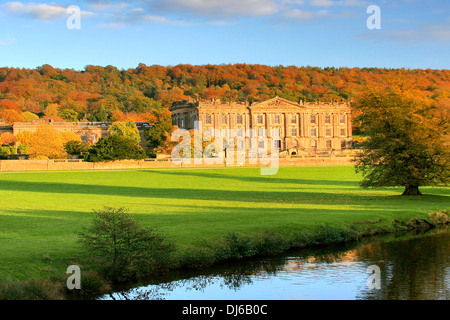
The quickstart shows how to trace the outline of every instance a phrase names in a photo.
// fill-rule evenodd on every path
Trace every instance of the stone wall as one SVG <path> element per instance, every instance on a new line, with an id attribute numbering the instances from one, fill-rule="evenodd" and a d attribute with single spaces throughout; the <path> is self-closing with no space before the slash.
<path id="1" fill-rule="evenodd" d="M 70 160 L 0 160 L 0 171 L 53 171 L 76 170 L 128 169 L 176 168 L 214 167 L 254 167 L 267 166 L 268 160 L 262 159 L 256 163 L 250 164 L 246 158 L 245 165 L 234 164 L 228 165 L 224 163 L 218 164 L 193 164 L 179 163 L 175 163 L 170 160 L 153 159 L 137 160 L 128 160 L 105 162 L 96 163 L 90 162 L 86 162 L 82 160 Z M 352 156 L 318 156 L 316 157 L 285 157 L 279 158 L 279 167 L 292 166 L 318 166 L 353 165 Z"/>

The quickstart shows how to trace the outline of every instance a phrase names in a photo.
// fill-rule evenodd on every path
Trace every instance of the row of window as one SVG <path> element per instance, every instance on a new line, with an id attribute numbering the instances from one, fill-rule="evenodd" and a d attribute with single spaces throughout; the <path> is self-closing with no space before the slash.
<path id="1" fill-rule="evenodd" d="M 237 143 L 237 148 L 241 150 L 245 149 L 245 145 L 243 140 L 238 140 Z M 258 140 L 258 148 L 262 149 L 265 148 L 265 142 L 264 140 L 260 140 L 259 142 Z M 317 148 L 317 140 L 311 140 L 311 148 Z M 332 148 L 332 140 L 327 140 L 326 143 L 326 148 Z M 275 146 L 279 148 L 281 148 L 281 143 L 280 139 L 275 141 Z M 346 148 L 346 143 L 345 141 L 341 141 L 341 148 Z M 224 141 L 223 146 L 224 150 L 228 145 L 226 141 Z M 293 147 L 298 147 L 298 143 L 297 140 Z"/>
<path id="2" fill-rule="evenodd" d="M 272 137 L 280 137 L 281 133 L 280 129 L 272 129 Z M 236 132 L 236 136 L 239 137 L 244 137 L 244 130 L 242 129 L 237 129 Z M 258 129 L 256 132 L 258 137 L 259 136 L 265 136 L 265 129 Z M 330 128 L 326 128 L 325 132 L 325 136 L 327 137 L 331 137 L 332 133 L 331 129 Z M 291 136 L 298 136 L 298 132 L 297 128 L 291 128 Z M 316 128 L 312 128 L 310 132 L 312 137 L 316 137 L 317 135 L 317 130 Z M 340 132 L 340 136 L 345 138 L 346 134 L 346 129 L 341 127 Z M 212 135 L 212 130 L 208 130 L 204 133 L 207 135 Z"/>
<path id="3" fill-rule="evenodd" d="M 243 124 L 243 115 L 241 114 L 237 114 L 236 117 L 236 124 Z M 207 124 L 211 124 L 212 122 L 212 115 L 210 114 L 206 114 L 205 117 L 205 123 Z M 264 120 L 264 119 L 263 115 L 257 115 L 256 120 L 257 124 L 263 124 Z M 224 114 L 225 115 L 221 115 L 221 123 L 223 124 L 227 124 L 228 122 L 228 116 Z M 273 123 L 276 124 L 280 124 L 280 115 L 274 115 L 273 119 Z M 325 115 L 324 117 L 324 121 L 327 125 L 331 123 L 331 115 Z M 291 124 L 295 124 L 297 123 L 297 119 L 296 115 L 291 115 L 290 122 Z M 345 124 L 345 115 L 339 115 L 339 123 L 341 124 Z M 317 115 L 311 115 L 310 119 L 311 123 L 317 123 Z"/>

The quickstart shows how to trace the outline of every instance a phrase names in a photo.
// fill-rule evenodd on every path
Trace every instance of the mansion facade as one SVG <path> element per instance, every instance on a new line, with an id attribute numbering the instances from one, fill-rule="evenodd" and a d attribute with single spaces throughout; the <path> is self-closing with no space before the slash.
<path id="1" fill-rule="evenodd" d="M 350 105 L 346 103 L 293 102 L 279 97 L 275 97 L 269 100 L 253 104 L 237 103 L 222 103 L 217 101 L 199 102 L 184 102 L 174 103 L 170 109 L 172 113 L 172 123 L 182 129 L 190 130 L 195 129 L 196 124 L 201 123 L 202 134 L 207 135 L 216 130 L 233 132 L 238 136 L 242 136 L 241 143 L 245 143 L 244 150 L 250 150 L 252 136 L 264 136 L 266 140 L 273 142 L 266 148 L 276 147 L 281 151 L 286 151 L 290 154 L 339 151 L 350 147 L 352 143 L 352 122 Z"/>

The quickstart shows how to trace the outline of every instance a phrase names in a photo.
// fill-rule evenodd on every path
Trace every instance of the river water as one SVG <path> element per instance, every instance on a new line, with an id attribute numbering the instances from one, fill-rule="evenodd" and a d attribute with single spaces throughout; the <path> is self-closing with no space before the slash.
<path id="1" fill-rule="evenodd" d="M 450 229 L 446 229 L 432 230 L 424 234 L 414 235 L 391 235 L 380 237 L 368 238 L 356 243 L 292 251 L 280 257 L 230 263 L 197 273 L 174 273 L 165 278 L 146 285 L 104 296 L 99 299 L 134 300 L 138 299 L 165 300 L 325 300 L 333 299 L 344 300 L 371 300 L 375 299 L 388 300 L 450 300 Z"/>

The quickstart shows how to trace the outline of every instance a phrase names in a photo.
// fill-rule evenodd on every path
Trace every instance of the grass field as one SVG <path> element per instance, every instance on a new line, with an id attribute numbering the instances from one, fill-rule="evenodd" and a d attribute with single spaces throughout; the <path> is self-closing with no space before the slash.
<path id="1" fill-rule="evenodd" d="M 367 190 L 359 187 L 360 176 L 356 175 L 352 167 L 296 167 L 292 168 L 281 168 L 275 176 L 261 176 L 259 168 L 197 169 L 185 169 L 73 172 L 16 172 L 0 174 L 0 279 L 25 279 L 50 276 L 56 272 L 64 273 L 69 262 L 75 263 L 80 249 L 77 245 L 75 232 L 88 225 L 92 217 L 92 209 L 100 209 L 103 205 L 129 208 L 142 224 L 156 226 L 177 244 L 179 250 L 203 240 L 212 240 L 228 232 L 251 232 L 265 230 L 288 232 L 299 228 L 307 229 L 326 224 L 337 226 L 354 222 L 373 221 L 383 218 L 387 224 L 393 219 L 403 220 L 413 217 L 425 217 L 427 213 L 450 208 L 450 188 L 422 188 L 423 197 L 401 197 L 402 188 L 371 189 Z"/>

